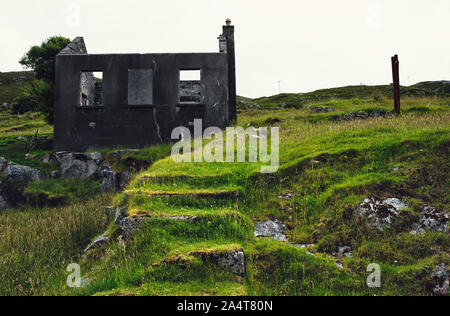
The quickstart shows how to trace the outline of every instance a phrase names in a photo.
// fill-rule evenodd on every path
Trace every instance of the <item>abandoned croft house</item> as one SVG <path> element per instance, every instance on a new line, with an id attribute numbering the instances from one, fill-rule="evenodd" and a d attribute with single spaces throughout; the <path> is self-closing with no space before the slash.
<path id="1" fill-rule="evenodd" d="M 219 53 L 143 54 L 108 54 L 104 55 L 88 54 L 83 38 L 78 37 L 59 53 L 56 59 L 55 142 L 56 151 L 84 151 L 107 148 L 119 148 L 136 149 L 160 143 L 170 142 L 172 130 L 179 126 L 190 127 L 194 119 L 203 119 L 204 128 L 211 126 L 226 127 L 230 120 L 236 119 L 236 85 L 234 35 L 234 27 L 228 19 L 219 38 Z"/>

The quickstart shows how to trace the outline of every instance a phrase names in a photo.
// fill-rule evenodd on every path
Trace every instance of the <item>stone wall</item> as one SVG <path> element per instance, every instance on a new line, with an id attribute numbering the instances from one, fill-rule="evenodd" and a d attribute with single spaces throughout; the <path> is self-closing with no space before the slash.
<path id="1" fill-rule="evenodd" d="M 83 41 L 78 39 L 56 57 L 55 151 L 63 151 L 82 152 L 107 148 L 117 148 L 138 149 L 161 143 L 170 142 L 173 129 L 180 126 L 190 127 L 194 119 L 203 119 L 203 128 L 214 126 L 225 128 L 229 123 L 228 74 L 227 54 L 221 53 L 153 54 L 127 54 L 93 55 L 82 54 L 86 51 Z M 103 72 L 101 107 L 80 107 L 81 72 L 93 70 Z M 137 70 L 152 71 L 152 104 L 134 104 L 129 99 L 129 73 Z M 180 73 L 181 69 L 200 69 L 202 74 L 200 84 L 194 84 L 195 100 L 201 95 L 201 102 L 184 103 L 180 101 Z M 88 84 L 85 90 L 91 90 Z M 137 92 L 144 91 L 140 87 Z"/>

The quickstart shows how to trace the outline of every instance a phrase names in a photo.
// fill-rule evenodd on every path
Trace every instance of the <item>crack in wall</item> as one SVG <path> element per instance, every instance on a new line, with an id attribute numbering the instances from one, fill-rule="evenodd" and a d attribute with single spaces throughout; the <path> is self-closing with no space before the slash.
<path id="1" fill-rule="evenodd" d="M 157 128 L 157 133 L 158 137 L 163 145 L 164 142 L 161 136 L 160 131 L 160 127 L 157 121 L 156 114 L 156 106 L 155 108 L 154 106 L 153 111 L 154 122 Z"/>

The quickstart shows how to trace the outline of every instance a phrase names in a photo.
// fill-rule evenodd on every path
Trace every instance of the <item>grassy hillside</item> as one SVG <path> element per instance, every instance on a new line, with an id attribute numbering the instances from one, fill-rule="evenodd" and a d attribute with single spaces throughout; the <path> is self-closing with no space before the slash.
<path id="1" fill-rule="evenodd" d="M 126 191 L 115 198 L 115 204 L 127 208 L 130 216 L 152 218 L 131 247 L 126 248 L 119 242 L 110 244 L 103 261 L 89 260 L 84 265 L 94 283 L 77 294 L 124 295 L 421 295 L 429 295 L 429 279 L 425 274 L 427 268 L 449 260 L 449 235 L 441 233 L 410 234 L 408 228 L 423 206 L 429 204 L 444 208 L 448 207 L 448 150 L 450 141 L 448 100 L 421 99 L 405 101 L 405 114 L 401 117 L 372 118 L 347 122 L 334 122 L 326 120 L 304 120 L 312 115 L 307 109 L 268 112 L 252 111 L 241 114 L 238 125 L 246 126 L 270 121 L 281 127 L 281 170 L 273 177 L 263 177 L 258 172 L 258 165 L 248 164 L 175 163 L 169 157 L 158 162 L 135 178 Z M 370 227 L 355 215 L 356 206 L 365 198 L 372 195 L 403 198 L 412 207 L 402 213 L 392 229 L 381 233 Z M 238 277 L 217 267 L 207 258 L 210 253 L 232 252 L 243 249 L 247 259 L 247 274 L 243 277 Z M 289 243 L 253 238 L 253 222 L 274 217 L 287 224 Z M 383 287 L 379 290 L 366 288 L 366 267 L 373 262 L 381 264 L 383 273 Z M 335 101 L 334 106 L 340 111 L 360 111 L 366 107 L 382 106 L 369 101 L 360 102 Z M 337 258 L 332 255 L 343 245 L 351 245 L 354 258 Z M 196 222 L 176 222 L 166 219 L 172 216 L 197 216 Z M 310 244 L 309 251 L 295 247 L 290 244 Z M 287 200 L 279 197 L 287 193 L 293 193 L 294 198 Z M 339 268 L 335 262 L 343 264 L 344 268 Z"/>
<path id="2" fill-rule="evenodd" d="M 74 201 L 72 205 L 51 209 L 35 209 L 27 207 L 0 212 L 0 237 L 7 242 L 0 244 L 0 294 L 115 295 L 432 295 L 431 271 L 440 263 L 450 264 L 450 239 L 448 233 L 410 234 L 410 225 L 420 217 L 420 210 L 428 204 L 448 211 L 449 193 L 450 97 L 425 95 L 403 98 L 403 116 L 370 116 L 375 111 L 390 111 L 393 107 L 392 101 L 383 94 L 374 94 L 374 88 L 355 87 L 313 92 L 310 99 L 297 95 L 283 95 L 242 102 L 257 103 L 266 109 L 242 108 L 237 124 L 241 126 L 277 126 L 281 128 L 280 169 L 275 175 L 265 176 L 259 173 L 260 163 L 175 163 L 170 157 L 159 159 L 168 154 L 167 145 L 153 147 L 136 154 L 134 158 L 153 162 L 149 168 L 136 174 L 125 191 L 114 196 L 87 196 L 84 202 Z M 129 216 L 150 218 L 131 244 L 126 245 L 112 222 L 107 231 L 112 240 L 103 247 L 94 251 L 83 262 L 80 251 L 105 230 L 101 218 L 106 205 L 125 207 Z M 410 206 L 398 216 L 390 229 L 380 232 L 356 215 L 356 207 L 368 196 L 401 198 Z M 24 160 L 27 142 L 16 138 L 22 134 L 33 135 L 34 128 L 11 130 L 26 123 L 13 115 L 0 122 L 0 156 L 49 171 L 37 160 L 46 150 L 40 149 L 31 153 L 36 158 Z M 277 219 L 288 226 L 287 242 L 254 237 L 254 223 L 267 219 Z M 213 255 L 243 251 L 246 259 L 246 273 L 238 276 L 218 266 Z M 89 285 L 79 290 L 68 289 L 64 282 L 68 274 L 65 269 L 69 262 L 82 262 L 82 275 L 90 280 Z M 368 289 L 366 267 L 372 262 L 382 267 L 382 288 Z M 335 253 L 343 246 L 350 246 L 354 257 L 337 257 Z M 303 100 L 300 108 L 271 109 L 288 103 L 297 104 L 297 97 Z M 315 114 L 311 107 L 331 107 L 333 112 Z M 40 117 L 29 113 L 29 124 L 40 124 Z M 350 113 L 360 114 L 351 120 L 337 119 Z M 170 220 L 175 216 L 184 216 L 193 220 Z M 437 90 L 433 84 L 427 84 L 427 91 Z M 41 125 L 42 130 L 51 135 L 51 129 Z M 295 244 L 305 244 L 308 248 L 299 248 Z"/>
<path id="3" fill-rule="evenodd" d="M 380 101 L 384 99 L 393 99 L 393 90 L 391 85 L 369 86 L 361 85 L 359 86 L 351 86 L 319 90 L 307 93 L 293 94 L 282 94 L 269 97 L 264 97 L 255 99 L 241 98 L 238 99 L 238 104 L 241 109 L 256 107 L 268 108 L 279 107 L 289 107 L 300 108 L 312 103 L 321 102 L 332 100 L 347 100 L 355 98 L 368 100 L 369 99 Z M 435 81 L 433 82 L 423 82 L 408 87 L 404 86 L 401 87 L 401 94 L 404 98 L 431 97 L 437 97 L 450 98 L 450 81 Z"/>
<path id="4" fill-rule="evenodd" d="M 11 104 L 25 86 L 29 84 L 29 82 L 34 76 L 33 72 L 8 72 L 4 73 L 0 72 L 0 104 L 7 103 Z"/>

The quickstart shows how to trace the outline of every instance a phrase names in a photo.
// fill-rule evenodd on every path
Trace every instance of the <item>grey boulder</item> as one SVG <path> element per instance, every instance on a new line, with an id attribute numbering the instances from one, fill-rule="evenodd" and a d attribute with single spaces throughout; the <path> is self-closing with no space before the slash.
<path id="1" fill-rule="evenodd" d="M 449 275 L 448 266 L 445 264 L 440 264 L 437 268 L 437 270 L 431 274 L 431 278 L 432 278 L 435 285 L 433 292 L 435 295 L 442 296 L 448 296 L 449 285 L 450 285 L 449 279 Z"/>
<path id="2" fill-rule="evenodd" d="M 258 222 L 255 226 L 255 237 L 269 237 L 279 241 L 282 241 L 287 242 L 287 238 L 284 234 L 287 230 L 287 226 L 281 223 L 277 220 L 273 221 L 274 220 L 268 220 L 270 221 L 262 222 Z"/>
<path id="3" fill-rule="evenodd" d="M 44 177 L 41 171 L 31 168 L 31 167 L 19 165 L 11 162 L 9 162 L 3 172 L 3 177 L 8 180 L 17 181 L 37 181 L 43 179 Z"/>

